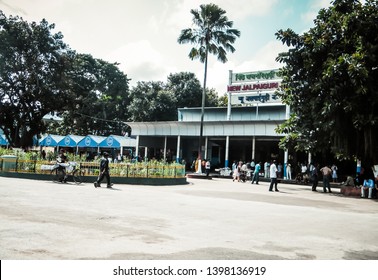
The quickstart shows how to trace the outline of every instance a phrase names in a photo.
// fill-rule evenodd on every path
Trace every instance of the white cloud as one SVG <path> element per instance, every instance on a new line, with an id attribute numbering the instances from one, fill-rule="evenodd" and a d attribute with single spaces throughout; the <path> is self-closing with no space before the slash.
<path id="1" fill-rule="evenodd" d="M 170 72 L 174 71 L 174 68 L 166 64 L 163 54 L 154 48 L 150 41 L 146 40 L 130 43 L 119 48 L 110 53 L 106 56 L 106 60 L 110 62 L 116 62 L 120 63 L 119 68 L 132 79 L 131 82 L 131 86 L 135 85 L 137 81 L 165 81 Z"/>
<path id="2" fill-rule="evenodd" d="M 331 0 L 314 0 L 312 3 L 311 8 L 317 10 L 321 9 L 322 8 L 326 8 L 330 6 Z"/>
<path id="3" fill-rule="evenodd" d="M 278 41 L 271 41 L 266 44 L 254 54 L 254 56 L 250 59 L 244 62 L 234 70 L 242 72 L 247 71 L 251 71 L 266 70 L 275 69 L 283 66 L 279 63 L 275 61 L 279 53 L 287 51 L 288 48 Z"/>
<path id="4" fill-rule="evenodd" d="M 218 62 L 214 56 L 209 56 L 207 87 L 216 89 L 221 95 L 226 91 L 229 70 L 247 72 L 267 69 L 278 68 L 279 64 L 275 60 L 279 52 L 285 49 L 280 41 L 268 42 L 273 39 L 271 33 L 275 31 L 278 22 L 284 22 L 288 14 L 308 16 L 306 20 L 298 18 L 293 24 L 295 28 L 304 30 L 315 17 L 320 8 L 329 6 L 329 0 L 312 0 L 306 1 L 305 5 L 297 5 L 301 0 L 293 0 L 288 3 L 276 0 L 192 0 L 141 0 L 137 1 L 131 0 L 96 1 L 90 0 L 56 0 L 52 1 L 40 0 L 27 1 L 23 0 L 0 0 L 0 7 L 8 16 L 10 12 L 18 11 L 25 20 L 39 22 L 42 18 L 46 18 L 48 22 L 57 24 L 54 32 L 62 31 L 65 41 L 73 49 L 80 53 L 90 53 L 96 58 L 100 58 L 110 62 L 118 62 L 120 68 L 131 80 L 131 86 L 135 85 L 137 81 L 165 81 L 169 74 L 183 71 L 195 73 L 202 85 L 204 66 L 199 60 L 191 61 L 188 57 L 192 44 L 178 45 L 177 39 L 182 29 L 191 27 L 192 21 L 191 9 L 198 9 L 201 4 L 213 3 L 224 9 L 229 19 L 235 21 L 235 28 L 239 29 L 242 35 L 237 41 L 235 46 L 237 50 L 234 54 L 227 54 L 229 61 L 225 64 Z"/>
<path id="5" fill-rule="evenodd" d="M 301 20 L 307 25 L 314 26 L 314 24 L 313 23 L 316 18 L 318 14 L 320 9 L 327 8 L 330 6 L 330 1 L 332 0 L 314 0 L 310 5 L 309 10 L 306 12 L 301 14 Z M 302 33 L 308 30 L 303 30 L 303 31 L 299 33 Z"/>
<path id="6" fill-rule="evenodd" d="M 241 20 L 249 16 L 263 16 L 268 14 L 274 7 L 278 0 L 267 0 L 263 1 L 259 0 L 240 0 L 236 1 L 232 0 L 183 0 L 182 2 L 174 6 L 172 11 L 167 19 L 168 24 L 177 28 L 181 29 L 190 27 L 192 20 L 192 15 L 190 12 L 191 9 L 199 9 L 201 4 L 207 4 L 212 3 L 217 5 L 221 8 L 226 11 L 226 15 L 231 21 Z"/>

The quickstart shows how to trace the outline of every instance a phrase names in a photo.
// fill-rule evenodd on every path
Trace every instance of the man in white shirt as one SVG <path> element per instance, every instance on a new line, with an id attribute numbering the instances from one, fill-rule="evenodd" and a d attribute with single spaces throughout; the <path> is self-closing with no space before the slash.
<path id="1" fill-rule="evenodd" d="M 207 160 L 205 164 L 206 177 L 208 177 L 210 173 L 210 171 L 211 165 L 210 160 Z"/>
<path id="2" fill-rule="evenodd" d="M 279 192 L 279 191 L 277 187 L 277 172 L 278 172 L 276 164 L 276 160 L 273 160 L 272 164 L 270 166 L 270 175 L 271 181 L 269 191 L 273 191 L 273 184 L 275 188 L 276 193 L 277 192 Z"/>

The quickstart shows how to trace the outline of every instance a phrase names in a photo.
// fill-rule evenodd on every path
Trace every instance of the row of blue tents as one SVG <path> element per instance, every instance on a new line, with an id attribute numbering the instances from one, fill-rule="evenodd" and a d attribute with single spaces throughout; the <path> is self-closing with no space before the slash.
<path id="1" fill-rule="evenodd" d="M 71 135 L 62 136 L 58 135 L 49 134 L 42 137 L 39 141 L 39 146 L 54 147 L 67 147 L 90 148 L 115 148 L 119 149 L 123 147 L 136 147 L 136 139 L 134 138 L 115 135 L 111 135 L 107 137 L 103 136 L 89 135 L 85 136 Z M 10 144 L 4 135 L 0 134 L 0 146 L 6 146 Z"/>
<path id="2" fill-rule="evenodd" d="M 137 144 L 135 138 L 113 135 L 107 136 L 109 137 L 90 135 L 85 136 L 71 135 L 62 136 L 60 135 L 54 135 L 50 134 L 43 137 L 39 140 L 39 146 L 53 147 L 92 148 L 113 148 L 120 149 L 126 147 L 135 148 Z"/>

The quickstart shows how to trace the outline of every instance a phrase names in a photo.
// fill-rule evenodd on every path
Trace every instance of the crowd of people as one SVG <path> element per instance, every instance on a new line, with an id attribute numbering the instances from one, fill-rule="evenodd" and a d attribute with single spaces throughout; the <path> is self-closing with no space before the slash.
<path id="1" fill-rule="evenodd" d="M 311 183 L 312 191 L 316 192 L 318 186 L 319 178 L 322 178 L 323 193 L 327 192 L 332 193 L 331 187 L 330 183 L 338 183 L 339 178 L 338 173 L 338 168 L 336 164 L 320 166 L 316 163 L 304 164 L 306 163 L 298 163 L 294 171 L 291 163 L 286 163 L 286 170 L 285 175 L 283 165 L 275 159 L 263 163 L 252 159 L 250 162 L 234 161 L 232 165 L 232 178 L 233 182 L 246 182 L 250 180 L 252 184 L 259 184 L 260 177 L 270 180 L 269 191 L 274 191 L 278 192 L 278 178 L 284 178 L 290 181 L 307 184 Z M 361 197 L 373 198 L 377 198 L 378 194 L 378 172 L 374 172 L 374 168 L 370 168 L 366 170 L 360 166 L 357 166 L 356 176 L 347 176 L 345 182 L 340 183 L 340 185 L 353 187 L 361 189 Z M 109 163 L 111 160 L 108 153 L 104 151 L 100 163 L 100 175 L 94 184 L 96 188 L 99 187 L 103 179 L 107 178 L 107 187 L 111 187 L 109 171 Z M 191 167 L 197 172 L 200 170 L 208 177 L 211 169 L 211 163 L 209 159 L 200 160 L 194 160 Z M 66 181 L 67 177 L 63 164 L 68 160 L 64 150 L 61 148 L 56 161 L 61 164 L 64 176 L 63 180 Z M 119 155 L 114 162 L 122 162 L 123 158 Z"/>
<path id="2" fill-rule="evenodd" d="M 257 164 L 253 158 L 251 162 L 234 161 L 232 165 L 232 176 L 233 182 L 237 181 L 238 182 L 245 182 L 249 179 L 251 180 L 251 184 L 259 184 L 259 180 L 260 176 L 264 176 L 264 178 L 269 178 L 271 181 L 269 191 L 273 191 L 274 186 L 274 191 L 278 192 L 279 191 L 277 186 L 278 184 L 277 178 L 281 178 L 283 175 L 283 168 L 282 164 L 274 160 L 270 162 L 265 162 L 263 166 L 261 161 L 258 161 Z"/>
<path id="3" fill-rule="evenodd" d="M 251 184 L 259 184 L 259 178 L 262 177 L 266 179 L 270 179 L 269 191 L 279 191 L 277 187 L 277 183 L 280 178 L 298 183 L 311 184 L 312 188 L 312 191 L 317 192 L 318 184 L 321 180 L 324 193 L 332 193 L 331 187 L 331 183 L 344 186 L 352 186 L 361 189 L 361 197 L 376 198 L 378 197 L 378 175 L 374 176 L 373 168 L 367 172 L 362 168 L 356 172 L 357 176 L 346 176 L 346 180 L 340 183 L 339 170 L 336 164 L 328 165 L 320 165 L 316 163 L 312 163 L 308 164 L 304 163 L 298 163 L 294 169 L 291 163 L 286 164 L 286 170 L 285 175 L 283 165 L 275 160 L 269 161 L 265 161 L 264 164 L 260 161 L 256 162 L 253 160 L 249 162 L 234 161 L 232 165 L 232 178 L 233 182 L 245 182 L 250 179 Z"/>

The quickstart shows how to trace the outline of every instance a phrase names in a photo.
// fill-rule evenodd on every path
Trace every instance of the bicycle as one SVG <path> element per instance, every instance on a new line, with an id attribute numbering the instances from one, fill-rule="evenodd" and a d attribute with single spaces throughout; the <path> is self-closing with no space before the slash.
<path id="1" fill-rule="evenodd" d="M 82 170 L 78 167 L 76 162 L 70 162 L 66 163 L 56 163 L 51 171 L 52 181 L 55 182 L 67 182 L 68 175 L 72 176 L 73 180 L 76 184 L 79 184 L 83 182 L 84 170 Z M 66 178 L 64 178 L 63 168 L 67 169 L 66 170 Z"/>

